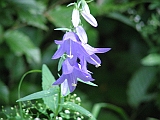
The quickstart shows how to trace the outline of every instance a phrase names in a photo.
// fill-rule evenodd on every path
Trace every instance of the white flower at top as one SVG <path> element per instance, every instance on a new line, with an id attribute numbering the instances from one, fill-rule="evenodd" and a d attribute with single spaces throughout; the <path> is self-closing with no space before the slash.
<path id="1" fill-rule="evenodd" d="M 78 26 L 80 22 L 80 18 L 79 11 L 77 8 L 74 8 L 72 14 L 72 23 L 74 27 L 77 27 Z"/>
<path id="2" fill-rule="evenodd" d="M 98 26 L 98 24 L 96 20 L 93 15 L 90 14 L 90 10 L 88 5 L 85 0 L 81 0 L 82 4 L 82 9 L 81 14 L 86 21 L 93 26 L 96 27 Z"/>
<path id="3" fill-rule="evenodd" d="M 72 23 L 74 27 L 77 27 L 79 25 L 80 21 L 80 14 L 78 13 L 82 13 L 81 14 L 86 21 L 93 26 L 96 27 L 98 26 L 98 24 L 96 20 L 92 14 L 90 14 L 90 10 L 88 5 L 85 0 L 81 0 L 78 4 L 76 3 L 71 4 L 68 6 L 73 5 L 75 5 L 75 8 L 73 9 L 72 16 Z"/>

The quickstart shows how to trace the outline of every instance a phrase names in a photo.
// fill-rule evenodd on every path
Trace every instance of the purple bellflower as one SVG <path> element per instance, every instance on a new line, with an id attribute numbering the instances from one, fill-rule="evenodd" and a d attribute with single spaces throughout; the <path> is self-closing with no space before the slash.
<path id="1" fill-rule="evenodd" d="M 67 57 L 70 58 L 69 61 L 71 65 L 74 65 L 76 62 L 78 57 L 80 60 L 81 62 L 81 58 L 85 57 L 83 58 L 89 63 L 94 65 L 98 67 L 99 65 L 100 67 L 101 61 L 97 55 L 94 54 L 97 53 L 104 53 L 109 51 L 111 49 L 109 48 L 94 48 L 87 44 L 83 44 L 80 40 L 77 34 L 73 32 L 68 32 L 64 35 L 63 40 L 64 41 L 59 41 L 55 40 L 55 43 L 60 45 L 59 49 L 58 49 L 52 57 L 52 59 L 56 59 L 60 58 L 63 54 L 67 54 Z"/>
<path id="2" fill-rule="evenodd" d="M 92 81 L 94 80 L 91 75 L 91 72 L 87 70 L 87 62 L 96 66 L 96 67 L 100 66 L 101 62 L 101 61 L 97 55 L 94 53 L 104 53 L 109 51 L 111 49 L 109 48 L 94 48 L 87 44 L 87 40 L 85 40 L 85 42 L 79 38 L 77 34 L 73 32 L 68 32 L 63 36 L 63 40 L 61 41 L 55 40 L 55 43 L 59 45 L 59 47 L 58 49 L 52 57 L 52 59 L 57 59 L 61 57 L 64 53 L 66 55 L 66 59 L 65 60 L 62 64 L 62 74 L 58 80 L 57 78 L 57 81 L 53 83 L 53 85 L 57 85 L 61 84 L 62 95 L 66 96 L 69 90 L 70 93 L 74 91 L 77 85 L 77 79 L 81 79 L 83 82 L 87 82 Z M 84 30 L 81 26 L 79 31 L 78 29 L 79 35 L 82 30 L 81 39 L 87 39 L 87 37 L 82 35 L 85 35 Z M 79 61 L 79 62 L 76 61 L 80 60 Z"/>
<path id="3" fill-rule="evenodd" d="M 59 79 L 55 82 L 54 81 L 53 85 L 57 85 L 61 84 L 62 95 L 66 96 L 69 88 L 70 93 L 71 91 L 72 93 L 75 89 L 77 85 L 77 80 L 78 78 L 84 81 L 85 82 L 93 81 L 94 80 L 89 73 L 86 73 L 79 68 L 79 66 L 75 64 L 74 66 L 71 66 L 68 60 L 70 58 L 68 58 L 63 62 L 62 69 L 62 74 Z"/>

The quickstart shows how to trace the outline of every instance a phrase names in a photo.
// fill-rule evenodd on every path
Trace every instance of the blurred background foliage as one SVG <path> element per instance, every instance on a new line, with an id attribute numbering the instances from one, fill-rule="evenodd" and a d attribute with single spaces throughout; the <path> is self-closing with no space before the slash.
<path id="1" fill-rule="evenodd" d="M 91 12 L 97 19 L 99 25 L 96 29 L 92 27 L 83 20 L 81 20 L 88 35 L 89 43 L 90 44 L 95 47 L 112 47 L 111 51 L 105 54 L 98 54 L 102 61 L 102 67 L 96 68 L 88 64 L 88 69 L 94 73 L 93 76 L 98 87 L 91 87 L 80 82 L 75 92 L 81 97 L 83 106 L 87 109 L 91 111 L 92 107 L 95 103 L 110 103 L 122 108 L 128 115 L 131 120 L 151 120 L 154 118 L 160 118 L 160 56 L 160 0 L 96 0 L 90 3 L 89 4 Z M 71 2 L 77 2 L 73 0 L 0 0 L 0 89 L 1 93 L 0 102 L 0 106 L 8 107 L 16 105 L 18 84 L 22 75 L 29 70 L 34 69 L 41 69 L 42 64 L 47 64 L 55 77 L 58 78 L 57 71 L 57 60 L 52 60 L 51 58 L 57 48 L 53 41 L 56 39 L 62 39 L 64 32 L 60 31 L 54 31 L 55 28 L 62 27 L 71 27 L 71 17 L 73 6 L 67 7 L 65 6 Z M 23 83 L 21 91 L 21 96 L 23 96 L 41 90 L 41 74 L 33 74 L 26 77 Z M 98 120 L 120 120 L 121 118 L 118 114 L 109 109 L 103 108 L 98 116 Z"/>

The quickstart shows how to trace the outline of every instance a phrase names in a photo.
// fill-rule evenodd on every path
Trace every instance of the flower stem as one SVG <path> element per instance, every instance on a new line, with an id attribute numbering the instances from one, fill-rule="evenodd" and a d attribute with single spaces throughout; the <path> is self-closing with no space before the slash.
<path id="1" fill-rule="evenodd" d="M 41 72 L 41 70 L 33 70 L 26 72 L 21 78 L 21 79 L 18 86 L 18 99 L 20 99 L 20 91 L 22 83 L 26 75 L 30 74 L 31 73 L 37 72 Z M 21 101 L 20 103 L 19 101 L 20 113 L 21 118 L 23 118 L 23 114 Z"/>
<path id="2" fill-rule="evenodd" d="M 58 98 L 57 96 L 58 101 L 58 105 L 55 113 L 54 120 L 56 120 L 56 118 L 58 115 L 59 110 L 61 101 L 61 87 L 59 87 Z"/>

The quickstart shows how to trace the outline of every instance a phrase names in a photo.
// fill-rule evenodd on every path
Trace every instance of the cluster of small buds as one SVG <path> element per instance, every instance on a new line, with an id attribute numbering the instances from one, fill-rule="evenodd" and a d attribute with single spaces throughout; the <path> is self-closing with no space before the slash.
<path id="1" fill-rule="evenodd" d="M 97 67 L 101 66 L 101 62 L 100 58 L 94 53 L 103 53 L 107 52 L 112 48 L 94 48 L 88 44 L 88 38 L 86 33 L 83 27 L 81 22 L 80 15 L 90 24 L 94 27 L 95 27 L 99 26 L 96 20 L 90 12 L 89 6 L 85 0 L 81 0 L 77 3 L 72 3 L 67 6 L 73 5 L 75 6 L 72 13 L 72 18 L 73 30 L 69 30 L 71 31 L 65 33 L 62 40 L 63 41 L 55 40 L 55 43 L 60 46 L 59 47 L 58 49 L 52 57 L 52 59 L 57 59 L 66 56 L 62 64 L 62 74 L 58 80 L 52 84 L 55 85 L 60 85 L 61 83 L 61 87 L 62 95 L 64 95 L 65 96 L 74 91 L 77 85 L 78 78 L 79 79 L 86 83 L 94 80 L 92 77 L 91 72 L 87 68 L 87 63 L 93 64 Z M 67 27 L 66 30 L 68 30 Z"/>
<path id="2" fill-rule="evenodd" d="M 68 109 L 65 109 L 60 112 L 60 116 L 63 118 L 69 119 L 74 118 L 72 119 L 80 120 L 84 119 L 84 116 L 81 114 L 79 112 Z M 65 101 L 70 102 L 72 102 L 76 104 L 81 105 L 81 100 L 79 96 L 76 95 L 78 94 L 72 94 L 74 95 L 69 94 L 69 95 L 65 97 Z"/>

